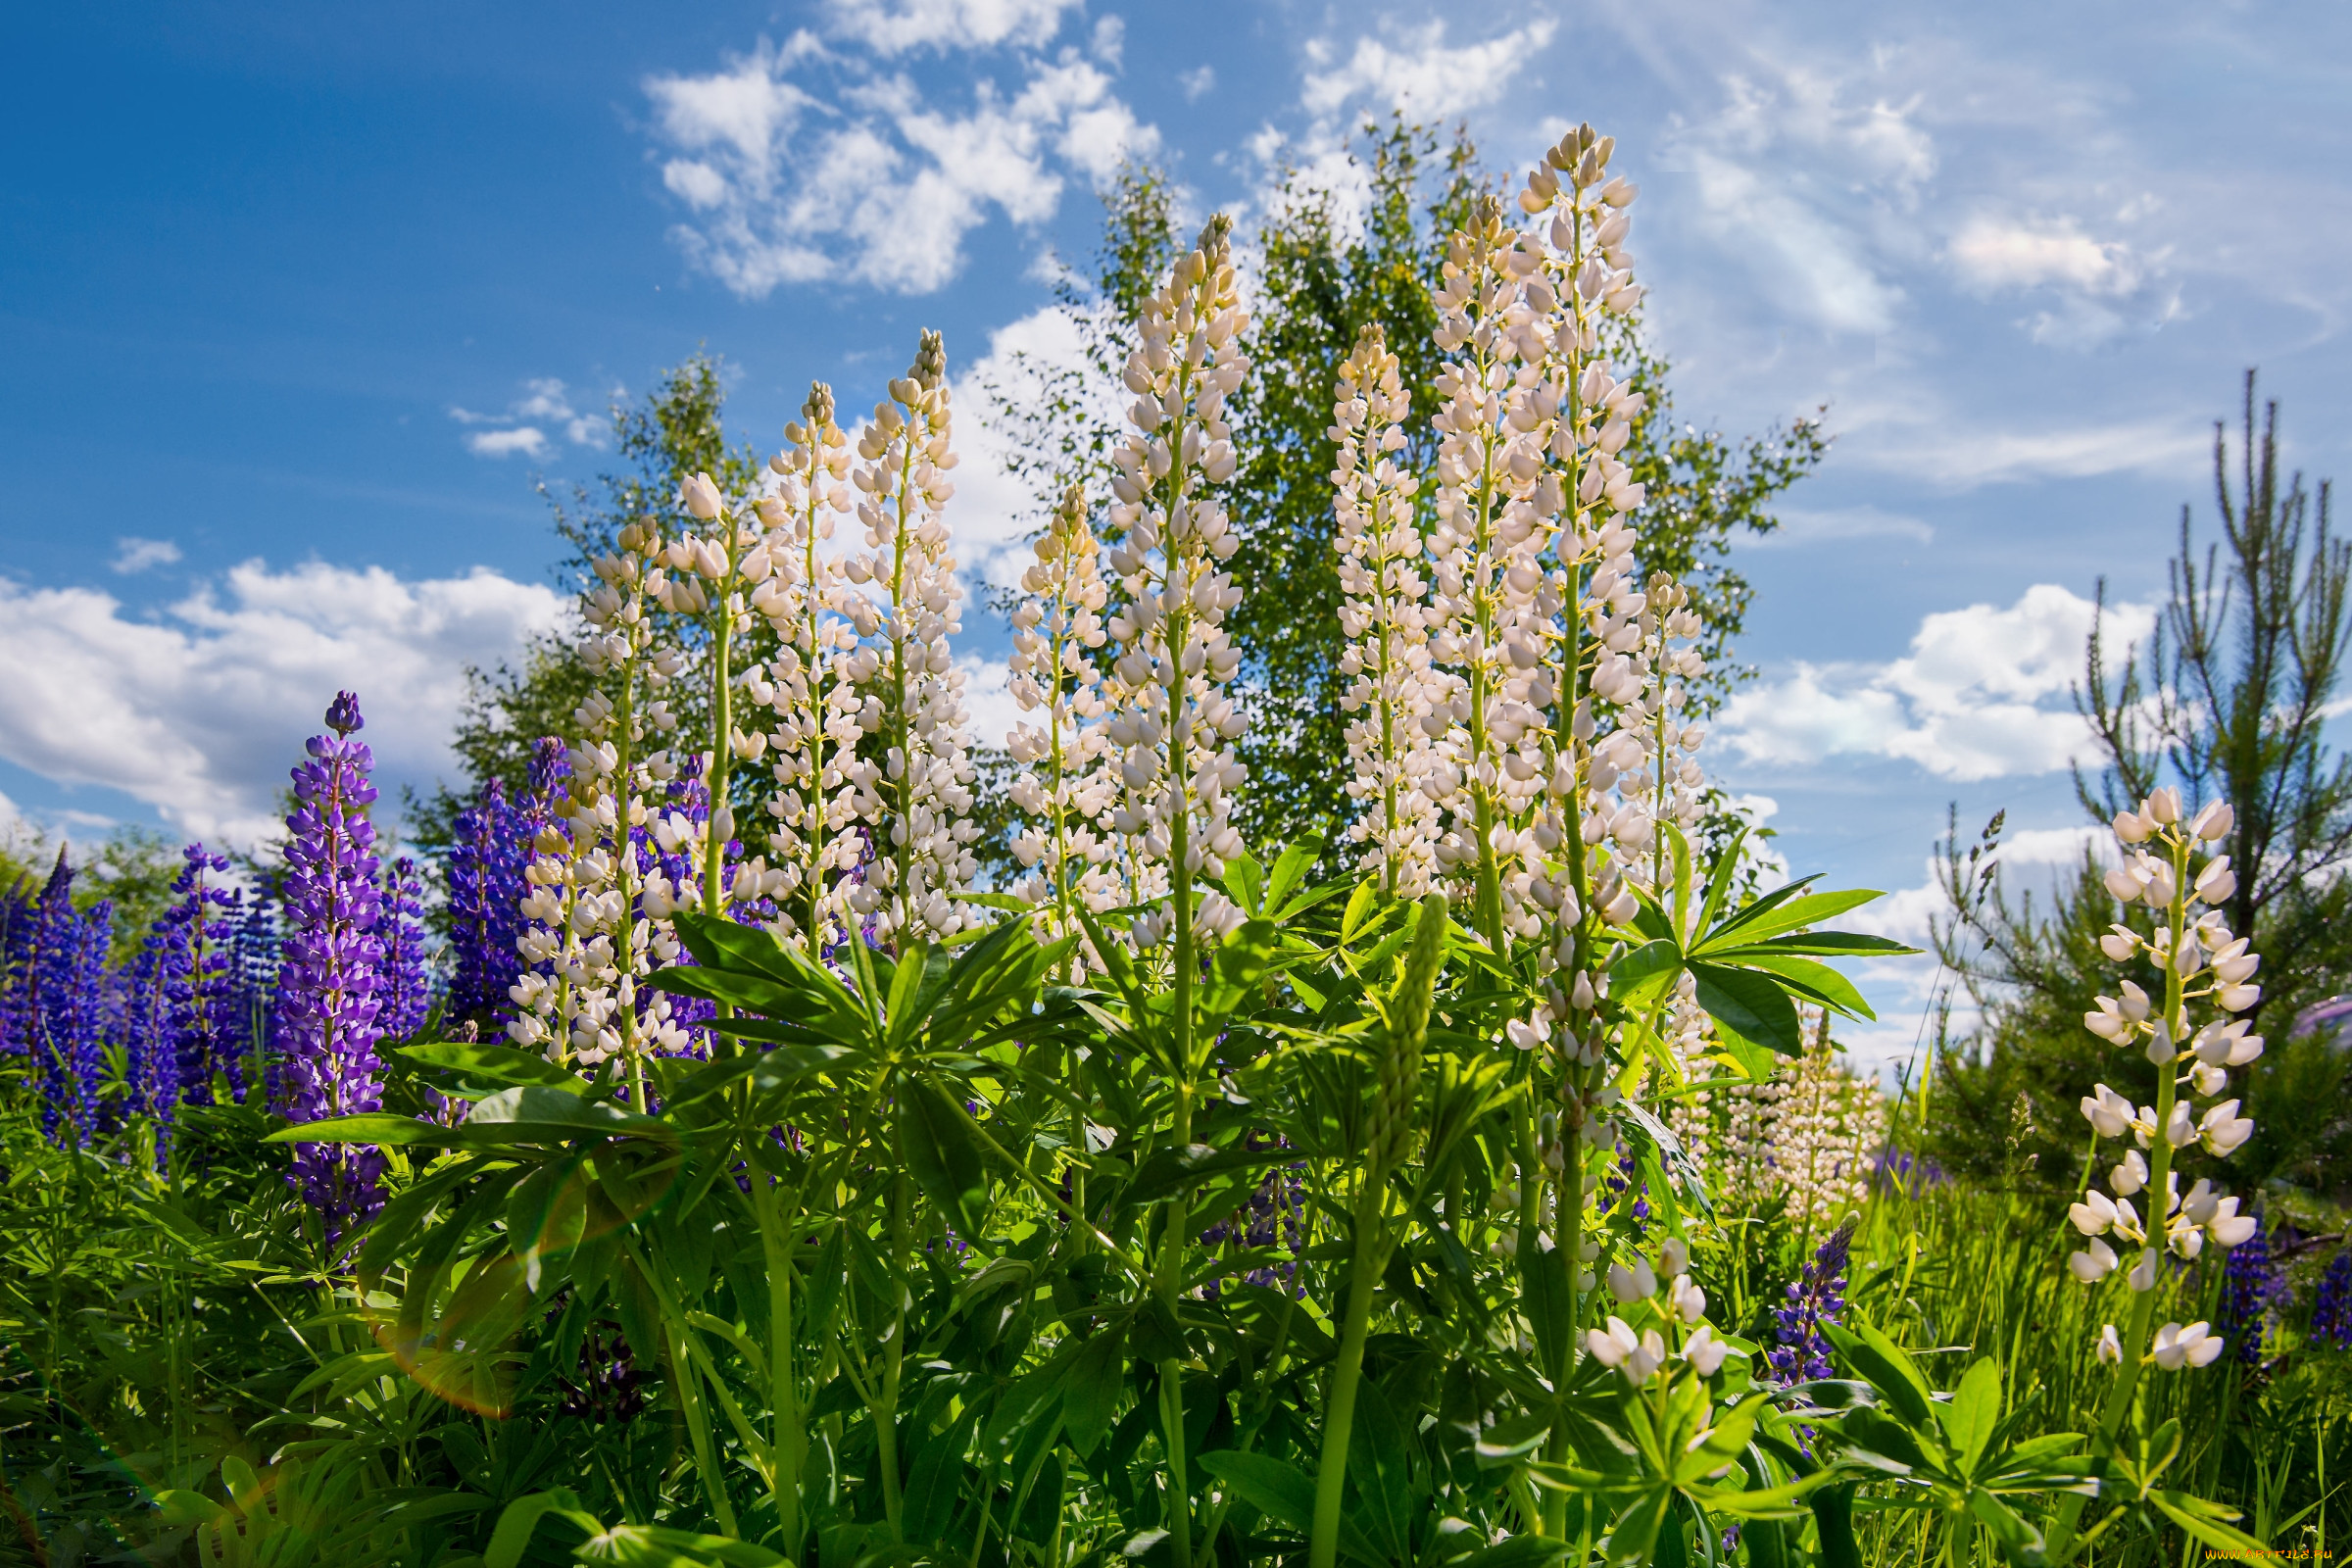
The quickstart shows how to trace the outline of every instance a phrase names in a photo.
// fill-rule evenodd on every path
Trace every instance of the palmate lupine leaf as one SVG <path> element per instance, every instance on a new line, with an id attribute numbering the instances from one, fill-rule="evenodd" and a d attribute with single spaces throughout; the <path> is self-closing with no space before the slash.
<path id="1" fill-rule="evenodd" d="M 1788 884 L 1724 915 L 1743 829 L 1733 838 L 1703 894 L 1694 890 L 1688 844 L 1678 828 L 1666 823 L 1660 830 L 1673 853 L 1675 881 L 1658 896 L 1638 890 L 1638 910 L 1626 931 L 1633 945 L 1610 968 L 1612 1000 L 1631 1016 L 1657 1008 L 1686 972 L 1694 983 L 1695 999 L 1752 1077 L 1769 1069 L 1765 1052 L 1795 1057 L 1804 1050 L 1797 1005 L 1804 1002 L 1849 1017 L 1876 1018 L 1857 987 L 1818 957 L 1896 956 L 1918 951 L 1890 939 L 1858 933 L 1818 933 L 1805 929 L 1883 896 L 1873 890 L 1808 894 L 1813 877 Z"/>

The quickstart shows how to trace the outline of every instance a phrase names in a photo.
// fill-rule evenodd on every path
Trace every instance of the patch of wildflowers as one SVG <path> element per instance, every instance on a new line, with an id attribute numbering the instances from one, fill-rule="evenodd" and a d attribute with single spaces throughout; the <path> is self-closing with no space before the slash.
<path id="1" fill-rule="evenodd" d="M 2352 1251 L 2338 1251 L 2323 1272 L 2315 1298 L 2309 1332 L 2312 1341 L 2338 1349 L 2352 1349 Z"/>

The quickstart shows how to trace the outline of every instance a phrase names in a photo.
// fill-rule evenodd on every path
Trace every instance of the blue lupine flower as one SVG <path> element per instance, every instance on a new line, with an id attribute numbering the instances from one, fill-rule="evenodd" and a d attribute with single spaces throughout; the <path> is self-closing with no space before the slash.
<path id="1" fill-rule="evenodd" d="M 354 694 L 343 691 L 326 712 L 330 735 L 315 736 L 306 744 L 310 759 L 291 772 L 298 805 L 287 820 L 291 836 L 285 851 L 284 918 L 275 1023 L 283 1058 L 283 1096 L 288 1119 L 298 1123 L 381 1109 L 380 1064 L 374 1051 L 381 1034 L 382 900 L 375 884 L 374 829 L 366 812 L 377 794 L 369 779 L 371 749 L 350 736 L 362 723 Z M 297 1145 L 295 1173 L 305 1200 L 320 1213 L 330 1245 L 372 1215 L 380 1203 L 381 1155 L 372 1146 Z"/>
<path id="2" fill-rule="evenodd" d="M 1837 1323 L 1845 1303 L 1842 1294 L 1854 1225 L 1850 1218 L 1824 1241 L 1798 1280 L 1787 1286 L 1787 1304 L 1774 1310 L 1777 1344 L 1767 1351 L 1767 1360 L 1775 1380 L 1784 1387 L 1833 1375 L 1827 1339 L 1820 1329 L 1824 1323 Z"/>
<path id="3" fill-rule="evenodd" d="M 431 981 L 426 961 L 421 881 L 414 861 L 404 857 L 395 859 L 382 882 L 383 903 L 378 931 L 384 950 L 379 975 L 381 985 L 380 1033 L 385 1039 L 404 1040 L 421 1029 L 431 1008 Z"/>
<path id="4" fill-rule="evenodd" d="M 2214 1327 L 2230 1341 L 2237 1358 L 2245 1365 L 2258 1367 L 2274 1302 L 2279 1295 L 2281 1282 L 2272 1256 L 2271 1238 L 2264 1220 L 2257 1215 L 2254 1233 L 2228 1252 Z"/>
<path id="5" fill-rule="evenodd" d="M 105 1039 L 119 1030 L 121 1005 L 106 960 L 112 937 L 113 903 L 103 899 L 76 917 L 67 903 L 64 915 L 71 926 L 61 982 L 51 993 L 58 1004 L 49 1012 L 50 1061 L 53 1077 L 48 1121 L 54 1136 L 59 1115 L 72 1125 L 76 1145 L 86 1147 L 102 1129 L 99 1089 L 105 1077 Z"/>
<path id="6" fill-rule="evenodd" d="M 2337 1349 L 2352 1349 L 2352 1250 L 2338 1251 L 2323 1273 L 2316 1297 L 2310 1327 L 2310 1340 Z"/>
<path id="7" fill-rule="evenodd" d="M 273 906 L 266 893 L 258 893 L 236 920 L 233 941 L 229 953 L 224 1016 L 234 1020 L 232 1027 L 253 1076 L 233 1075 L 230 1084 L 240 1103 L 258 1086 L 265 1104 L 281 1104 L 275 1030 L 279 938 Z"/>
<path id="8" fill-rule="evenodd" d="M 526 891 L 521 871 L 529 849 L 520 811 L 507 801 L 502 783 L 494 778 L 485 783 L 473 806 L 458 815 L 447 869 L 453 969 L 448 1004 L 450 1016 L 488 1025 L 511 1006 L 507 993 L 521 965 L 514 939 L 519 935 L 518 904 Z"/>

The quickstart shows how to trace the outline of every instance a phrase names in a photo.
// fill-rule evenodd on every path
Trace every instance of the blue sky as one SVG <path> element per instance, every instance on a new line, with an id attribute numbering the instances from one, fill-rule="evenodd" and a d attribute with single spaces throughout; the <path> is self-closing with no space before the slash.
<path id="1" fill-rule="evenodd" d="M 1333 171 L 1338 139 L 1367 110 L 1466 122 L 1492 160 L 1522 166 L 1568 121 L 1592 119 L 1643 188 L 1633 241 L 1683 416 L 1744 432 L 1827 402 L 1834 456 L 1790 500 L 1787 537 L 1743 554 L 1762 594 L 1741 654 L 1764 673 L 1711 749 L 1728 781 L 1773 799 L 1792 862 L 1910 895 L 1894 917 L 1917 924 L 1926 848 L 1953 799 L 1972 823 L 2005 804 L 2043 855 L 2071 845 L 2067 694 L 2095 579 L 2127 612 L 2157 595 L 2180 504 L 2210 522 L 2209 431 L 2251 364 L 2285 406 L 2289 461 L 2317 475 L 2352 471 L 2342 335 L 2352 297 L 2352 13 L 2326 5 L 1525 5 L 1503 12 L 1383 4 L 1132 7 L 1096 0 L 842 0 L 834 5 L 307 8 L 202 5 L 16 8 L 0 33 L 0 794 L 35 821 L 162 820 L 202 833 L 249 830 L 331 686 L 359 684 L 393 777 L 435 773 L 464 661 L 494 659 L 555 613 L 546 510 L 532 487 L 594 473 L 605 408 L 701 345 L 726 356 L 736 426 L 770 446 L 812 376 L 861 408 L 936 324 L 962 375 L 993 352 L 1056 342 L 1043 257 L 1089 249 L 1099 181 L 1124 149 L 1167 161 L 1197 211 L 1260 212 L 1280 162 Z M 975 463 L 955 521 L 978 569 L 1019 529 L 964 400 Z"/>

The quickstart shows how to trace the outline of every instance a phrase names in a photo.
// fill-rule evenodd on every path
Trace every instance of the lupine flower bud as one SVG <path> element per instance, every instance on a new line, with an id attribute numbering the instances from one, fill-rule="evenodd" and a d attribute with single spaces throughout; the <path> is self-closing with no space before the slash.
<path id="1" fill-rule="evenodd" d="M 708 473 L 698 472 L 684 480 L 681 489 L 681 500 L 690 515 L 699 520 L 712 520 L 719 516 L 724 506 L 718 489 Z"/>
<path id="2" fill-rule="evenodd" d="M 2191 825 L 2191 832 L 2198 839 L 2208 843 L 2217 842 L 2228 837 L 2234 827 L 2233 808 L 2228 802 L 2214 802 L 2207 805 L 2198 814 Z"/>
<path id="3" fill-rule="evenodd" d="M 2120 1364 L 2123 1358 L 2123 1348 L 2117 1330 L 2112 1323 L 2103 1324 L 2095 1343 L 2094 1351 L 2096 1357 L 2100 1362 L 2111 1365 Z"/>
<path id="4" fill-rule="evenodd" d="M 1730 1351 L 1729 1345 L 1715 1338 L 1710 1327 L 1702 1325 L 1691 1334 L 1684 1346 L 1683 1358 L 1701 1378 L 1712 1378 L 1721 1368 Z"/>
<path id="5" fill-rule="evenodd" d="M 1607 1285 L 1613 1297 L 1622 1303 L 1630 1304 L 1655 1295 L 1656 1279 L 1647 1261 L 1638 1258 L 1629 1266 L 1620 1262 L 1612 1262 L 1606 1273 Z"/>
<path id="6" fill-rule="evenodd" d="M 2118 813 L 2114 820 L 2114 830 L 2123 843 L 2134 845 L 2142 843 L 2150 836 L 2152 825 L 2131 810 L 2127 809 Z"/>
<path id="7" fill-rule="evenodd" d="M 2163 827 L 2177 824 L 2180 818 L 2180 803 L 2178 790 L 2170 785 L 2154 790 L 2140 808 L 2143 817 Z"/>

